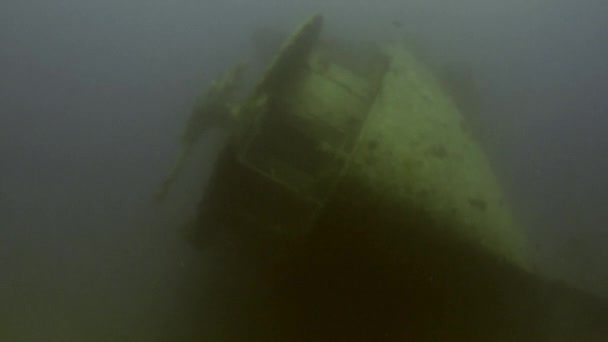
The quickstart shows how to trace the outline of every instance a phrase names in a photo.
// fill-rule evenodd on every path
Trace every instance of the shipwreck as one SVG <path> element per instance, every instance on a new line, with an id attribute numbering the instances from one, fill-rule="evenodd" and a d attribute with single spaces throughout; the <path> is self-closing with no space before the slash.
<path id="1" fill-rule="evenodd" d="M 196 106 L 182 136 L 182 147 L 176 164 L 158 196 L 165 197 L 196 140 L 210 127 L 219 126 L 228 134 L 199 204 L 196 218 L 187 235 L 192 243 L 221 260 L 221 265 L 205 287 L 209 300 L 203 302 L 214 318 L 205 321 L 206 341 L 531 341 L 599 340 L 608 336 L 608 305 L 597 298 L 544 277 L 535 270 L 524 228 L 515 219 L 500 183 L 461 109 L 433 73 L 405 44 L 348 42 L 322 39 L 323 17 L 314 14 L 287 38 L 265 70 L 244 97 L 236 94 L 245 69 L 240 64 L 215 81 Z"/>

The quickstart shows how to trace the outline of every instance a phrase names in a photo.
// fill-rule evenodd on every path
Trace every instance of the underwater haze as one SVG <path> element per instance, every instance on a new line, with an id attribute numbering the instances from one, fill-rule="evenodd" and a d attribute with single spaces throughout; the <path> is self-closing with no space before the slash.
<path id="1" fill-rule="evenodd" d="M 186 0 L 178 1 L 2 0 L 0 10 L 0 342 L 109 341 L 178 341 L 196 337 L 199 320 L 203 320 L 194 299 L 203 296 L 205 274 L 223 265 L 208 260 L 184 240 L 180 226 L 189 217 L 209 176 L 223 136 L 214 130 L 203 136 L 196 151 L 198 158 L 186 173 L 193 183 L 182 187 L 177 199 L 160 209 L 149 201 L 173 162 L 180 131 L 199 93 L 229 65 L 255 60 L 254 32 L 267 28 L 288 32 L 313 12 L 325 15 L 325 35 L 366 40 L 412 42 L 442 72 L 464 73 L 475 88 L 467 93 L 478 101 L 479 115 L 474 118 L 483 143 L 534 248 L 534 257 L 541 272 L 604 297 L 608 297 L 608 70 L 608 2 L 603 0 L 466 0 L 356 1 Z"/>

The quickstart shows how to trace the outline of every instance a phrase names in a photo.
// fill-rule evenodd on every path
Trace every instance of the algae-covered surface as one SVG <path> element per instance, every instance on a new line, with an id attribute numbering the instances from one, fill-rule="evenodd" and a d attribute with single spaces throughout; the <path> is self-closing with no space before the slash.
<path id="1" fill-rule="evenodd" d="M 385 48 L 391 62 L 380 91 L 372 108 L 353 157 L 349 173 L 361 181 L 372 185 L 374 190 L 406 205 L 412 205 L 427 211 L 438 221 L 447 223 L 456 232 L 445 232 L 459 234 L 488 249 L 493 253 L 525 267 L 529 266 L 525 250 L 525 237 L 522 229 L 515 224 L 498 182 L 483 151 L 467 131 L 466 123 L 451 99 L 442 90 L 430 71 L 400 44 Z"/>

